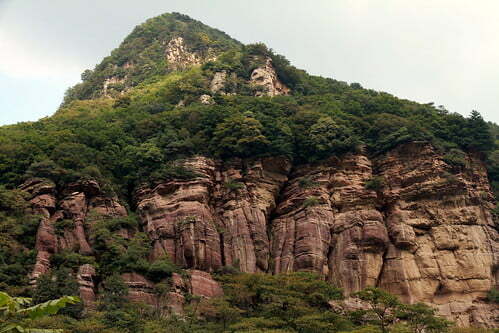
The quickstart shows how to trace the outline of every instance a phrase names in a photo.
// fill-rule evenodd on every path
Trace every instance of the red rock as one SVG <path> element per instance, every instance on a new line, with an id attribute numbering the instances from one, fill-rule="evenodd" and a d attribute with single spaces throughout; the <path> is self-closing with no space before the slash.
<path id="1" fill-rule="evenodd" d="M 96 298 L 95 289 L 94 278 L 96 274 L 95 269 L 92 265 L 85 264 L 79 267 L 77 275 L 77 281 L 79 286 L 80 296 L 83 302 L 86 309 L 93 309 L 95 305 Z"/>
<path id="2" fill-rule="evenodd" d="M 209 298 L 223 296 L 223 291 L 219 283 L 214 280 L 209 273 L 197 270 L 189 270 L 190 278 L 190 288 L 191 294 L 197 296 L 201 296 Z"/>
<path id="3" fill-rule="evenodd" d="M 157 294 L 155 293 L 154 284 L 141 275 L 136 273 L 125 273 L 121 275 L 121 276 L 125 284 L 128 288 L 128 297 L 131 301 L 155 306 L 157 304 L 158 298 Z"/>

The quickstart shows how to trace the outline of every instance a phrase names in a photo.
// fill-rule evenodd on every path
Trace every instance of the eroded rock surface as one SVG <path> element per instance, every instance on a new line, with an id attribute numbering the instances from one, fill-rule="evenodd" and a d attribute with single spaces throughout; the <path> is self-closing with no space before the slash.
<path id="1" fill-rule="evenodd" d="M 375 284 L 382 268 L 384 251 L 388 244 L 388 238 L 382 215 L 376 208 L 377 193 L 365 189 L 364 183 L 372 177 L 372 164 L 364 155 L 350 155 L 341 160 L 334 158 L 319 166 L 307 166 L 298 168 L 285 188 L 281 197 L 281 201 L 275 213 L 276 217 L 272 222 L 272 249 L 275 273 L 305 270 L 320 273 L 344 289 L 346 293 L 359 290 L 366 286 Z"/>
<path id="2" fill-rule="evenodd" d="M 199 175 L 195 179 L 182 181 L 176 180 L 160 184 L 153 188 L 142 188 L 137 193 L 137 209 L 146 231 L 154 242 L 153 259 L 168 255 L 177 264 L 184 267 L 209 271 L 214 271 L 225 265 L 237 266 L 244 272 L 268 271 L 269 241 L 267 233 L 267 223 L 281 187 L 287 179 L 290 163 L 284 159 L 262 159 L 254 161 L 238 161 L 227 165 L 202 157 L 189 160 L 184 164 Z"/>
<path id="3" fill-rule="evenodd" d="M 282 273 L 296 271 L 311 271 L 319 273 L 328 281 L 344 289 L 347 295 L 369 286 L 378 286 L 400 296 L 404 302 L 426 302 L 437 307 L 442 314 L 464 326 L 474 325 L 497 327 L 498 309 L 484 301 L 487 292 L 497 284 L 499 254 L 497 225 L 491 214 L 494 202 L 484 165 L 478 158 L 469 155 L 466 167 L 457 168 L 447 164 L 442 155 L 428 143 L 421 142 L 403 145 L 373 159 L 362 153 L 334 157 L 315 165 L 293 166 L 286 158 L 265 158 L 224 162 L 203 157 L 187 159 L 183 165 L 198 175 L 191 179 L 174 179 L 138 189 L 134 195 L 142 228 L 152 240 L 153 249 L 148 259 L 153 260 L 167 256 L 178 265 L 190 271 L 190 279 L 173 276 L 172 290 L 159 297 L 152 282 L 133 272 L 123 275 L 132 299 L 167 308 L 169 312 L 182 313 L 185 292 L 206 297 L 220 296 L 221 289 L 209 274 L 225 266 L 234 266 L 245 272 Z M 72 249 L 83 254 L 93 253 L 84 228 L 90 210 L 109 216 L 122 216 L 127 212 L 115 199 L 103 196 L 97 183 L 91 181 L 72 184 L 61 191 L 48 181 L 32 179 L 21 187 L 30 194 L 33 211 L 42 216 L 37 237 L 37 261 L 32 275 L 34 279 L 50 269 L 50 256 L 62 249 Z M 92 302 L 91 268 L 80 267 L 79 282 L 83 297 Z M 71 219 L 73 227 L 56 233 L 54 224 L 64 219 Z M 374 177 L 382 178 L 385 186 L 369 189 L 365 184 Z"/>
<path id="4" fill-rule="evenodd" d="M 226 71 L 222 71 L 220 72 L 216 72 L 213 77 L 212 81 L 210 83 L 210 91 L 213 93 L 224 93 L 224 90 L 226 82 L 227 77 L 227 73 Z"/>
<path id="5" fill-rule="evenodd" d="M 250 82 L 254 84 L 263 88 L 263 90 L 256 93 L 256 96 L 264 96 L 264 95 L 273 97 L 280 95 L 289 95 L 290 89 L 283 84 L 279 79 L 275 70 L 272 64 L 272 60 L 269 58 L 265 60 L 265 65 L 264 65 L 253 70 L 250 77 Z"/>
<path id="6" fill-rule="evenodd" d="M 79 287 L 80 296 L 84 304 L 86 309 L 93 309 L 95 304 L 96 298 L 96 292 L 95 294 L 96 286 L 94 281 L 96 274 L 95 268 L 92 265 L 86 264 L 79 267 L 77 274 L 77 280 Z"/>
<path id="7" fill-rule="evenodd" d="M 385 257 L 382 273 L 378 282 L 379 286 L 402 297 L 405 302 L 425 301 L 437 305 L 442 313 L 454 318 L 462 325 L 466 326 L 481 317 L 475 313 L 480 311 L 474 302 L 485 295 L 496 283 L 493 269 L 498 267 L 497 228 L 492 217 L 493 198 L 484 166 L 478 159 L 470 156 L 467 162 L 468 166 L 462 170 L 454 169 L 443 161 L 441 156 L 430 144 L 414 143 L 398 147 L 375 162 L 387 185 L 380 193 L 385 205 L 384 210 L 391 243 Z"/>
<path id="8" fill-rule="evenodd" d="M 169 41 L 166 47 L 165 54 L 166 59 L 168 63 L 169 68 L 176 70 L 186 69 L 190 66 L 200 64 L 202 60 L 200 56 L 195 53 L 188 51 L 185 45 L 183 38 L 179 36 Z"/>
<path id="9" fill-rule="evenodd" d="M 50 271 L 51 267 L 50 262 L 52 255 L 63 250 L 74 251 L 84 255 L 90 255 L 93 251 L 88 239 L 85 226 L 88 216 L 92 214 L 97 214 L 111 217 L 124 216 L 128 213 L 115 197 L 110 197 L 102 192 L 97 181 L 87 180 L 69 184 L 63 189 L 58 189 L 51 181 L 44 179 L 30 179 L 20 187 L 29 194 L 32 212 L 40 216 L 40 223 L 38 228 L 35 247 L 37 251 L 36 263 L 30 276 L 32 284 L 36 284 L 37 277 Z M 80 289 L 80 295 L 87 307 L 91 307 L 95 300 L 95 287 L 93 279 L 95 275 L 95 269 L 89 265 L 84 265 L 79 268 L 76 276 Z M 65 219 L 68 223 L 60 223 L 64 228 L 56 228 L 58 222 L 63 222 Z"/>

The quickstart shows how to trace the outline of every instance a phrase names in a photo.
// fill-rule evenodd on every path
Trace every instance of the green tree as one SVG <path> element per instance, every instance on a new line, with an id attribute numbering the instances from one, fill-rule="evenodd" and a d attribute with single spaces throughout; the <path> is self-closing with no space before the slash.
<path id="1" fill-rule="evenodd" d="M 396 311 L 401 304 L 397 297 L 383 290 L 373 287 L 369 287 L 352 295 L 353 296 L 367 303 L 370 308 L 367 312 L 367 314 L 372 316 L 374 320 L 368 320 L 380 327 L 381 331 L 384 333 L 388 332 L 388 328 L 391 323 L 393 323 L 396 318 Z"/>
<path id="2" fill-rule="evenodd" d="M 491 151 L 495 149 L 495 144 L 494 140 L 490 134 L 489 130 L 489 126 L 484 120 L 478 111 L 473 110 L 470 116 L 467 120 L 466 128 L 467 134 L 463 139 L 465 147 L 468 149 L 471 149 L 486 153 Z"/>
<path id="3" fill-rule="evenodd" d="M 346 125 L 340 125 L 330 117 L 321 117 L 310 129 L 308 141 L 313 151 L 313 159 L 321 159 L 326 158 L 332 155 L 339 155 L 355 149 L 355 148 L 360 142 L 357 137 L 353 135 L 352 131 Z"/>
<path id="4" fill-rule="evenodd" d="M 237 114 L 228 118 L 216 127 L 214 134 L 215 149 L 215 153 L 224 157 L 244 157 L 255 156 L 264 153 L 270 143 L 266 137 L 262 134 L 263 127 L 261 123 L 250 115 Z"/>
<path id="5" fill-rule="evenodd" d="M 436 315 L 437 310 L 423 303 L 417 303 L 410 305 L 401 305 L 397 315 L 401 319 L 406 321 L 411 329 L 412 332 L 417 333 L 429 332 L 442 333 L 447 331 L 451 323 L 443 318 Z"/>

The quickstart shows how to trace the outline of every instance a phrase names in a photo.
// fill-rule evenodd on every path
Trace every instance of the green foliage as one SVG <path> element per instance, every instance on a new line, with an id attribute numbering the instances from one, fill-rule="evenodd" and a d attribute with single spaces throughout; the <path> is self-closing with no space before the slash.
<path id="1" fill-rule="evenodd" d="M 318 159 L 323 159 L 333 155 L 339 155 L 349 151 L 355 151 L 355 148 L 360 144 L 360 140 L 354 135 L 351 129 L 344 125 L 340 125 L 330 117 L 321 117 L 310 129 L 308 143 L 314 153 L 313 156 Z"/>
<path id="2" fill-rule="evenodd" d="M 0 185 L 0 289 L 7 290 L 12 294 L 25 294 L 28 286 L 28 281 L 27 277 L 33 265 L 36 254 L 34 250 L 36 235 L 40 219 L 39 216 L 33 215 L 26 212 L 28 205 L 25 193 L 18 190 L 9 190 Z"/>
<path id="3" fill-rule="evenodd" d="M 323 281 L 316 275 L 309 273 L 294 273 L 274 276 L 265 274 L 234 274 L 219 276 L 223 283 L 226 299 L 212 302 L 209 307 L 211 312 L 210 320 L 216 321 L 223 327 L 229 326 L 237 332 L 250 329 L 255 330 L 269 331 L 275 329 L 304 332 L 313 332 L 312 330 L 306 331 L 301 330 L 308 324 L 317 319 L 316 326 L 338 325 L 342 321 L 333 315 L 323 314 L 324 310 L 328 308 L 328 301 L 342 298 L 342 291 Z M 231 325 L 230 321 L 234 321 L 240 316 L 240 321 Z"/>
<path id="4" fill-rule="evenodd" d="M 216 127 L 213 138 L 215 143 L 216 151 L 220 152 L 222 157 L 228 157 L 232 156 L 243 157 L 248 157 L 261 154 L 266 150 L 270 143 L 266 137 L 262 133 L 263 127 L 260 122 L 249 114 L 244 115 L 240 114 L 237 114 L 226 119 Z"/>
<path id="5" fill-rule="evenodd" d="M 63 219 L 61 220 L 57 220 L 54 224 L 55 233 L 60 236 L 64 235 L 64 232 L 67 230 L 71 231 L 74 227 L 74 223 L 73 220 L 69 219 Z"/>
<path id="6" fill-rule="evenodd" d="M 308 189 L 316 187 L 319 184 L 309 177 L 304 177 L 299 180 L 299 184 L 300 188 L 304 189 Z"/>
<path id="7" fill-rule="evenodd" d="M 492 303 L 498 303 L 499 305 L 499 290 L 497 289 L 492 289 L 488 292 L 487 296 L 487 300 Z"/>
<path id="8" fill-rule="evenodd" d="M 372 178 L 365 183 L 365 188 L 368 190 L 372 190 L 377 191 L 381 189 L 385 186 L 385 181 L 383 177 L 379 176 L 376 176 Z"/>
<path id="9" fill-rule="evenodd" d="M 447 332 L 451 325 L 451 323 L 443 318 L 436 316 L 437 310 L 423 303 L 415 303 L 417 304 L 405 305 L 400 306 L 397 314 L 399 318 L 405 321 L 411 330 L 411 332 L 417 333 L 430 332 L 440 333 Z"/>
<path id="10" fill-rule="evenodd" d="M 200 176 L 197 173 L 186 167 L 182 165 L 174 164 L 167 164 L 151 174 L 150 178 L 153 183 L 162 181 L 175 179 L 178 180 L 186 180 L 193 179 Z"/>
<path id="11" fill-rule="evenodd" d="M 153 262 L 149 267 L 147 274 L 147 278 L 154 282 L 158 282 L 164 279 L 171 277 L 173 273 L 180 273 L 180 268 L 171 262 L 171 260 L 167 257 L 162 257 Z"/>
<path id="12" fill-rule="evenodd" d="M 459 167 L 464 168 L 467 164 L 466 155 L 462 150 L 453 148 L 448 151 L 444 156 L 443 160 L 450 165 L 454 167 Z"/>
<path id="13" fill-rule="evenodd" d="M 369 287 L 354 294 L 354 296 L 369 304 L 370 310 L 365 311 L 365 315 L 364 320 L 369 323 L 379 326 L 379 327 L 383 333 L 388 332 L 388 327 L 396 320 L 396 312 L 401 304 L 397 297 L 377 288 Z"/>
<path id="14" fill-rule="evenodd" d="M 226 182 L 225 181 L 224 185 L 228 190 L 232 191 L 236 191 L 245 187 L 244 183 L 239 182 L 231 180 L 230 180 Z"/>
<path id="15" fill-rule="evenodd" d="M 82 265 L 87 264 L 96 265 L 94 257 L 82 255 L 72 250 L 64 250 L 54 254 L 51 258 L 51 266 L 58 268 L 68 268 L 75 271 Z"/>
<path id="16" fill-rule="evenodd" d="M 73 296 L 65 296 L 58 299 L 53 299 L 46 302 L 30 306 L 32 300 L 29 298 L 13 297 L 4 292 L 0 292 L 0 331 L 5 333 L 12 332 L 17 332 L 21 333 L 26 332 L 39 332 L 38 329 L 31 327 L 24 327 L 22 321 L 25 317 L 34 320 L 47 316 L 54 315 L 66 306 L 72 304 L 80 303 L 80 298 Z M 56 330 L 46 330 L 47 333 L 56 332 Z"/>
<path id="17" fill-rule="evenodd" d="M 136 272 L 144 274 L 147 272 L 150 264 L 146 259 L 151 249 L 151 240 L 143 232 L 136 232 L 136 228 L 138 227 L 136 217 L 132 215 L 125 217 L 112 218 L 96 215 L 88 221 L 91 223 L 90 234 L 90 239 L 93 244 L 93 248 L 95 252 L 95 258 L 98 265 L 98 274 L 104 276 L 109 276 L 115 273 Z M 133 238 L 124 237 L 123 233 L 117 232 L 123 229 L 135 233 Z"/>
<path id="18" fill-rule="evenodd" d="M 316 206 L 320 204 L 320 200 L 318 197 L 314 196 L 310 196 L 305 199 L 303 203 L 303 207 L 308 208 L 306 207 L 311 207 Z"/>
<path id="19" fill-rule="evenodd" d="M 61 268 L 53 272 L 44 274 L 37 279 L 37 284 L 32 293 L 32 300 L 33 304 L 40 304 L 58 298 L 65 296 L 79 296 L 79 286 L 71 270 L 66 268 Z M 83 311 L 83 303 L 78 303 L 73 305 L 69 305 L 60 311 L 61 313 L 76 318 L 80 317 Z"/>

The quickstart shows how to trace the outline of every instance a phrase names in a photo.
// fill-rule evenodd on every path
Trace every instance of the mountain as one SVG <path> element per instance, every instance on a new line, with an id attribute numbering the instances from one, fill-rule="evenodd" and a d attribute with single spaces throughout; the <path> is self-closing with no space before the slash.
<path id="1" fill-rule="evenodd" d="M 187 331 L 204 331 L 259 332 L 332 332 L 354 330 L 365 324 L 380 324 L 352 310 L 367 311 L 352 300 L 356 293 L 371 285 L 392 293 L 405 303 L 426 302 L 460 326 L 499 327 L 496 299 L 499 261 L 497 190 L 499 182 L 499 151 L 496 144 L 497 125 L 486 123 L 476 110 L 467 118 L 431 104 L 421 104 L 337 80 L 308 75 L 262 44 L 243 45 L 226 34 L 175 12 L 151 19 L 139 26 L 94 69 L 83 72 L 82 82 L 69 89 L 61 106 L 52 117 L 0 128 L 0 287 L 15 295 L 32 295 L 38 302 L 68 294 L 78 294 L 84 299 L 86 318 L 70 325 L 75 332 L 143 331 L 146 326 L 162 320 L 165 313 L 189 316 Z M 130 300 L 152 305 L 158 314 L 145 325 Z M 70 308 L 65 316 L 81 318 L 83 309 Z M 347 298 L 343 301 L 332 301 L 342 294 Z"/>

